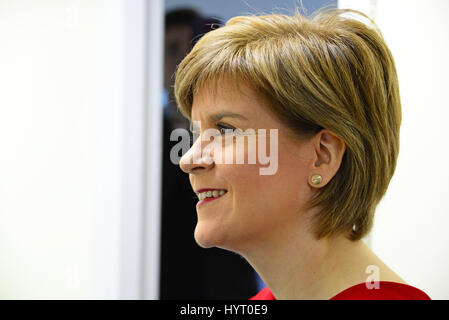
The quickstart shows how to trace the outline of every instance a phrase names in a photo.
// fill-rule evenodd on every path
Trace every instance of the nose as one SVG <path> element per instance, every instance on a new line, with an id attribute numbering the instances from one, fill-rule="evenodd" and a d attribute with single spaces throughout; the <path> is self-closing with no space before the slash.
<path id="1" fill-rule="evenodd" d="M 200 171 L 205 171 L 209 170 L 214 166 L 213 155 L 211 144 L 208 144 L 203 148 L 201 141 L 201 138 L 198 138 L 193 144 L 191 148 L 181 157 L 179 164 L 181 170 L 188 174 L 193 173 L 197 173 Z M 204 140 L 203 143 L 204 146 Z"/>

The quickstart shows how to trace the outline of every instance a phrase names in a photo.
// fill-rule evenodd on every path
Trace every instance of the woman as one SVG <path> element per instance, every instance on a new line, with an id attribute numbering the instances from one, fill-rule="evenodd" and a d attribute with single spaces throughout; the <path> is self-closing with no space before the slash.
<path id="1" fill-rule="evenodd" d="M 228 21 L 226 25 L 205 35 L 181 63 L 176 74 L 175 93 L 181 113 L 192 122 L 201 137 L 181 159 L 180 168 L 189 175 L 191 186 L 200 199 L 197 205 L 198 220 L 195 231 L 195 240 L 202 248 L 218 247 L 241 254 L 255 269 L 268 286 L 253 299 L 430 299 L 425 293 L 409 285 L 377 257 L 361 240 L 371 230 L 375 208 L 385 193 L 395 170 L 398 153 L 401 112 L 398 83 L 393 57 L 373 21 L 367 25 L 354 18 L 348 17 L 347 13 L 370 19 L 361 13 L 350 10 L 332 10 L 307 18 L 298 13 L 294 16 L 276 15 L 236 17 Z M 261 174 L 262 161 L 240 163 L 223 161 L 222 155 L 232 151 L 238 155 L 237 140 L 243 130 L 248 137 L 254 136 L 266 143 L 265 148 L 275 153 L 277 164 L 274 174 Z M 232 129 L 231 140 L 204 140 L 203 135 L 213 129 L 224 136 Z M 243 154 L 247 160 L 254 152 L 247 138 Z"/>

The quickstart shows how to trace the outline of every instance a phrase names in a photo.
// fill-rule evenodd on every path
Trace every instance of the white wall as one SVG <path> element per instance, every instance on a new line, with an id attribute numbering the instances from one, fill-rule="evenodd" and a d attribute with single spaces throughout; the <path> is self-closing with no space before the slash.
<path id="1" fill-rule="evenodd" d="M 379 205 L 376 215 L 375 224 L 370 240 L 373 250 L 408 282 L 424 290 L 434 299 L 449 299 L 449 280 L 446 275 L 449 268 L 449 233 L 446 229 L 449 225 L 449 188 L 447 184 L 449 180 L 449 127 L 446 122 L 449 117 L 449 104 L 446 96 L 449 91 L 449 39 L 447 35 L 449 31 L 449 2 L 445 0 L 420 1 L 416 0 L 403 1 L 397 0 L 340 0 L 339 7 L 361 9 L 372 16 L 381 29 L 395 59 L 399 77 L 403 116 L 401 131 L 401 146 L 397 169 L 386 196 Z"/>
<path id="2" fill-rule="evenodd" d="M 146 53 L 152 50 L 156 58 L 161 59 L 161 49 L 163 1 L 89 0 L 0 0 L 0 292 L 0 299 L 76 299 L 157 298 L 157 282 L 159 243 L 157 234 L 159 219 L 159 193 L 153 189 L 161 182 L 156 170 L 146 168 L 146 162 L 158 167 L 160 153 L 160 126 L 151 122 L 154 132 L 145 132 L 148 121 L 161 122 L 160 97 L 162 71 L 156 70 L 160 74 L 147 79 L 147 73 L 154 62 L 148 64 Z M 147 14 L 154 14 L 153 23 L 154 33 L 146 33 Z M 151 235 L 146 235 L 144 223 L 152 226 Z M 144 285 L 144 272 L 150 275 Z M 146 246 L 145 239 L 153 241 Z M 146 90 L 150 84 L 154 90 Z"/>

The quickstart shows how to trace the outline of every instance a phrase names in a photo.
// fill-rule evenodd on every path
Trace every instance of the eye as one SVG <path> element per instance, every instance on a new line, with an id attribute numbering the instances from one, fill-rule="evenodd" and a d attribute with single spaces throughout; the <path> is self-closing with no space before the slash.
<path id="1" fill-rule="evenodd" d="M 224 136 L 226 133 L 227 132 L 234 133 L 235 128 L 231 126 L 222 124 L 221 123 L 217 123 L 216 125 L 215 123 L 215 127 L 219 129 L 220 132 L 221 133 L 219 134 Z M 200 135 L 200 131 L 191 128 L 189 131 L 190 135 L 190 146 L 194 145 L 193 144 Z M 194 140 L 194 135 L 196 135 L 195 139 Z"/>
<path id="2" fill-rule="evenodd" d="M 226 132 L 231 132 L 231 133 L 236 129 L 230 126 L 224 125 L 219 123 L 215 125 L 219 130 L 222 135 L 225 135 Z"/>

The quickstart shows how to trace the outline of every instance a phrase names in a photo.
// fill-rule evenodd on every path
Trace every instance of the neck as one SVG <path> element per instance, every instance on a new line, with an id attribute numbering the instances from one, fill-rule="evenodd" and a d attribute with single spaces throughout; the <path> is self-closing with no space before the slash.
<path id="1" fill-rule="evenodd" d="M 379 263 L 369 248 L 361 241 L 351 241 L 342 236 L 336 238 L 316 240 L 310 231 L 291 228 L 290 232 L 277 233 L 277 239 L 270 238 L 257 245 L 257 249 L 248 250 L 242 254 L 254 268 L 271 290 L 277 299 L 329 299 L 350 286 L 366 281 L 368 276 L 365 272 L 368 265 Z"/>

